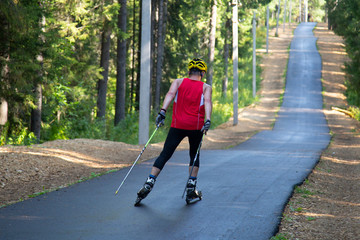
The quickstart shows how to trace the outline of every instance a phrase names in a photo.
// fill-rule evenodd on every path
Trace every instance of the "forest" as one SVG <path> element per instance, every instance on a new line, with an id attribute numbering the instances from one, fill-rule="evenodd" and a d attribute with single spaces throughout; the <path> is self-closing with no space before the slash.
<path id="1" fill-rule="evenodd" d="M 134 144 L 138 143 L 139 122 L 141 13 L 142 0 L 1 0 L 0 5 L 0 62 L 1 74 L 0 97 L 0 145 L 9 144 L 30 144 L 59 139 L 90 138 L 124 142 Z M 187 62 L 194 57 L 203 58 L 208 64 L 209 69 L 205 81 L 213 87 L 213 105 L 212 128 L 228 120 L 233 115 L 232 96 L 232 3 L 238 3 L 239 59 L 239 108 L 244 107 L 258 100 L 252 96 L 252 26 L 253 12 L 256 11 L 256 20 L 257 48 L 261 47 L 265 44 L 266 34 L 266 8 L 269 7 L 270 17 L 269 24 L 271 28 L 287 23 L 295 23 L 304 19 L 304 0 L 248 0 L 236 1 L 214 0 L 205 1 L 197 0 L 152 0 L 151 5 L 151 59 L 150 118 L 151 131 L 155 128 L 154 120 L 161 103 L 173 79 L 187 76 Z M 359 0 L 354 1 L 316 0 L 308 0 L 308 21 L 324 22 L 328 16 L 335 31 L 345 38 L 349 55 L 352 61 L 347 65 L 349 91 L 348 95 L 356 106 L 360 106 L 359 61 Z M 165 125 L 155 137 L 154 141 L 164 141 L 172 114 L 168 114 Z M 257 57 L 257 85 L 260 86 L 261 78 L 260 57 Z"/>
<path id="2" fill-rule="evenodd" d="M 345 48 L 350 61 L 348 61 L 345 67 L 346 76 L 347 96 L 348 101 L 352 106 L 360 107 L 360 0 L 348 1 L 340 0 L 342 1 L 331 0 L 327 0 L 326 7 L 329 17 L 329 28 L 333 29 L 336 34 L 343 37 L 345 42 Z M 356 112 L 358 116 L 357 119 L 360 119 L 360 114 L 357 108 Z"/>

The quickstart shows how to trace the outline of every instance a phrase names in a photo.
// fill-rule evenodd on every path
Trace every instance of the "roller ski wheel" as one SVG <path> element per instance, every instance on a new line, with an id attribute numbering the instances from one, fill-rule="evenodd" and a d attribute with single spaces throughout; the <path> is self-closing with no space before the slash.
<path id="1" fill-rule="evenodd" d="M 188 205 L 202 200 L 202 192 L 197 190 L 193 191 L 192 192 L 187 194 L 186 199 L 186 204 Z"/>
<path id="2" fill-rule="evenodd" d="M 135 201 L 134 206 L 138 207 L 139 206 L 141 205 L 142 198 L 138 197 L 137 198 Z"/>
<path id="3" fill-rule="evenodd" d="M 146 181 L 142 188 L 138 191 L 137 195 L 137 199 L 135 201 L 134 206 L 140 206 L 140 202 L 145 198 L 147 197 L 147 196 L 151 191 L 154 185 L 156 180 L 153 178 L 149 177 Z"/>
<path id="4" fill-rule="evenodd" d="M 142 204 L 140 204 L 143 199 L 147 197 L 146 196 L 150 193 L 151 189 L 149 190 L 148 186 L 144 185 L 145 186 L 141 188 L 137 194 L 137 197 L 135 201 L 134 206 L 139 206 Z"/>
<path id="5" fill-rule="evenodd" d="M 151 190 L 150 185 L 149 187 L 146 183 L 139 191 L 137 194 L 137 197 L 135 201 L 134 206 L 140 206 L 140 202 L 149 194 Z"/>

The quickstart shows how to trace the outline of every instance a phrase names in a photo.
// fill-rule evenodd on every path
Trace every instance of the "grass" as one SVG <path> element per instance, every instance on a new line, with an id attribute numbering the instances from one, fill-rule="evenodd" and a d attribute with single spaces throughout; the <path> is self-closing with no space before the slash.
<path id="1" fill-rule="evenodd" d="M 303 194 L 302 197 L 305 198 L 309 197 L 310 196 L 315 194 L 315 193 L 309 190 L 305 187 L 304 186 L 302 187 L 296 186 L 294 192 L 299 194 Z"/>
<path id="2" fill-rule="evenodd" d="M 292 222 L 294 220 L 292 218 L 285 214 L 284 213 L 282 218 L 283 220 L 288 222 Z"/>
<path id="3" fill-rule="evenodd" d="M 277 234 L 278 235 L 272 237 L 272 238 L 269 239 L 271 240 L 289 240 L 291 236 L 288 234 L 284 233 L 281 233 Z"/>
<path id="4" fill-rule="evenodd" d="M 34 198 L 45 194 L 51 191 L 49 190 L 45 190 L 45 188 L 43 185 L 43 191 L 35 193 L 28 195 L 29 198 Z"/>
<path id="5" fill-rule="evenodd" d="M 314 217 L 307 217 L 308 222 L 309 221 L 313 221 L 317 219 Z"/>

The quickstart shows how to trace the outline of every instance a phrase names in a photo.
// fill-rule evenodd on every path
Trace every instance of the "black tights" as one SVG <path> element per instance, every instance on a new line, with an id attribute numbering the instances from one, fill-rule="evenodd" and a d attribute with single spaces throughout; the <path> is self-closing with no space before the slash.
<path id="1" fill-rule="evenodd" d="M 170 128 L 169 132 L 165 141 L 163 149 L 159 157 L 155 161 L 153 166 L 159 168 L 161 171 L 168 160 L 169 160 L 182 140 L 186 137 L 188 137 L 189 143 L 189 147 L 190 161 L 189 166 L 192 166 L 196 153 L 203 135 L 200 130 L 186 130 L 174 128 Z M 200 153 L 199 153 L 195 162 L 194 166 L 199 167 L 199 157 Z"/>

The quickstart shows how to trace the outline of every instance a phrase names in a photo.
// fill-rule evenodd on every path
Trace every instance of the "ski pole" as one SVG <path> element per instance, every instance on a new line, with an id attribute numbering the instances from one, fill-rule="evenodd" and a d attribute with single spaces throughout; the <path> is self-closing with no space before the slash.
<path id="1" fill-rule="evenodd" d="M 136 159 L 126 175 L 118 188 L 115 193 L 115 195 L 117 194 L 119 190 L 122 186 L 130 173 L 143 153 L 145 150 L 147 146 L 153 137 L 160 126 L 160 123 L 159 123 L 154 131 L 147 142 L 137 158 Z"/>
<path id="2" fill-rule="evenodd" d="M 185 190 L 186 192 L 187 183 L 190 178 L 193 171 L 193 170 L 195 163 L 196 160 L 200 150 L 202 143 L 205 134 L 203 132 L 202 138 L 199 144 L 194 160 L 190 171 L 189 176 L 184 189 L 182 196 L 182 198 L 184 198 Z"/>

